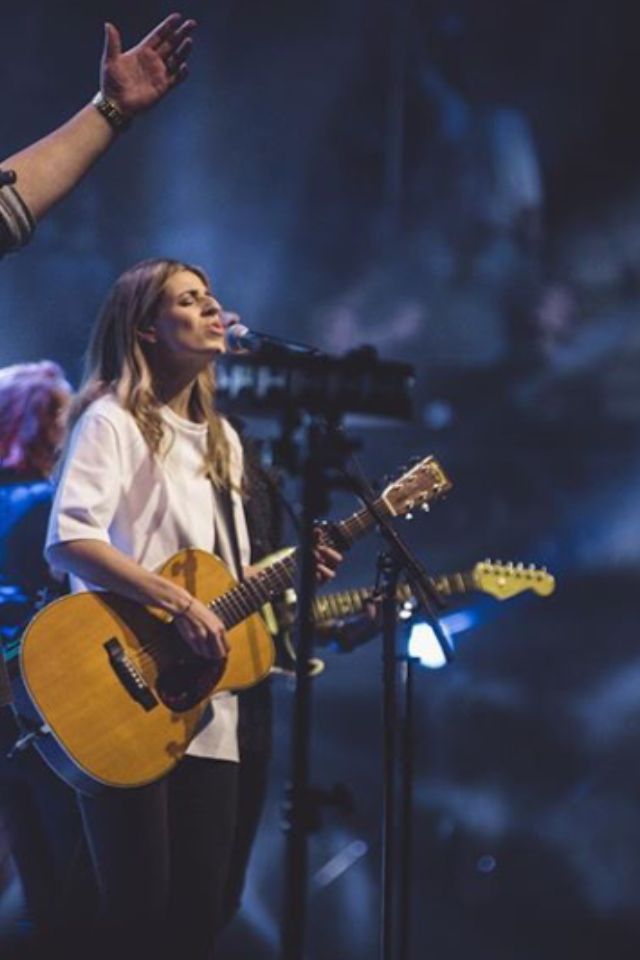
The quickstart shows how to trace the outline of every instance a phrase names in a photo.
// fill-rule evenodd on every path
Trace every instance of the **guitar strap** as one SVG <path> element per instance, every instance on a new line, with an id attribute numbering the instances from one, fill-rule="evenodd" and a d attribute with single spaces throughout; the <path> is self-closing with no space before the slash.
<path id="1" fill-rule="evenodd" d="M 231 492 L 228 487 L 218 488 L 213 486 L 216 508 L 215 515 L 216 545 L 222 554 L 221 546 L 227 545 L 233 561 L 234 571 L 237 580 L 240 581 L 244 578 L 233 508 Z"/>

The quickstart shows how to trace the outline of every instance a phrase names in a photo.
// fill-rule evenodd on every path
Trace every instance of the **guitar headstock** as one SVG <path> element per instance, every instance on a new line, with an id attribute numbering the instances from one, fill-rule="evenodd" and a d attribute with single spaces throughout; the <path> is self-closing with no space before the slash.
<path id="1" fill-rule="evenodd" d="M 427 456 L 407 471 L 397 480 L 389 484 L 380 495 L 380 499 L 385 504 L 391 516 L 399 516 L 429 504 L 443 495 L 451 489 L 452 483 L 436 459 L 432 456 Z"/>
<path id="2" fill-rule="evenodd" d="M 544 568 L 538 568 L 533 565 L 526 566 L 521 563 L 505 563 L 486 560 L 475 565 L 472 571 L 472 577 L 475 587 L 501 600 L 507 599 L 530 589 L 540 596 L 548 596 L 555 591 L 555 578 Z"/>

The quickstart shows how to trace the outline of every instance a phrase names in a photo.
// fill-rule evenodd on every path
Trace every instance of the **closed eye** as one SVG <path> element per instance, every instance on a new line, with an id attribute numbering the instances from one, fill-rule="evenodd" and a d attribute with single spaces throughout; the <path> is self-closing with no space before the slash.
<path id="1" fill-rule="evenodd" d="M 213 294 L 208 290 L 203 291 L 195 290 L 185 291 L 180 297 L 178 301 L 179 305 L 190 305 L 195 302 L 207 299 L 213 299 Z"/>

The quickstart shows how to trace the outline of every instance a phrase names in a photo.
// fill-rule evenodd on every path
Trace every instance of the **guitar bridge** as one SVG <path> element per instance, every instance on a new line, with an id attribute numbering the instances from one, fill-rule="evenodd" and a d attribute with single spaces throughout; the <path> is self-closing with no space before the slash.
<path id="1" fill-rule="evenodd" d="M 120 642 L 116 638 L 112 638 L 103 644 L 114 672 L 125 689 L 133 699 L 141 705 L 145 711 L 149 711 L 158 705 L 158 700 L 135 665 L 126 654 Z"/>

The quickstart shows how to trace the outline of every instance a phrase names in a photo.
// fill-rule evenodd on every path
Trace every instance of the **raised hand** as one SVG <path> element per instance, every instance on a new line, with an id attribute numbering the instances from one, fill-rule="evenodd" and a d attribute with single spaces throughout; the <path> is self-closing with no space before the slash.
<path id="1" fill-rule="evenodd" d="M 196 27 L 195 20 L 185 19 L 178 13 L 170 15 L 133 48 L 123 53 L 121 36 L 117 28 L 111 23 L 105 23 L 105 42 L 101 63 L 100 79 L 102 93 L 116 104 L 125 116 L 132 117 L 150 108 L 171 90 L 186 78 L 188 73 L 187 60 L 193 45 L 193 33 Z"/>

